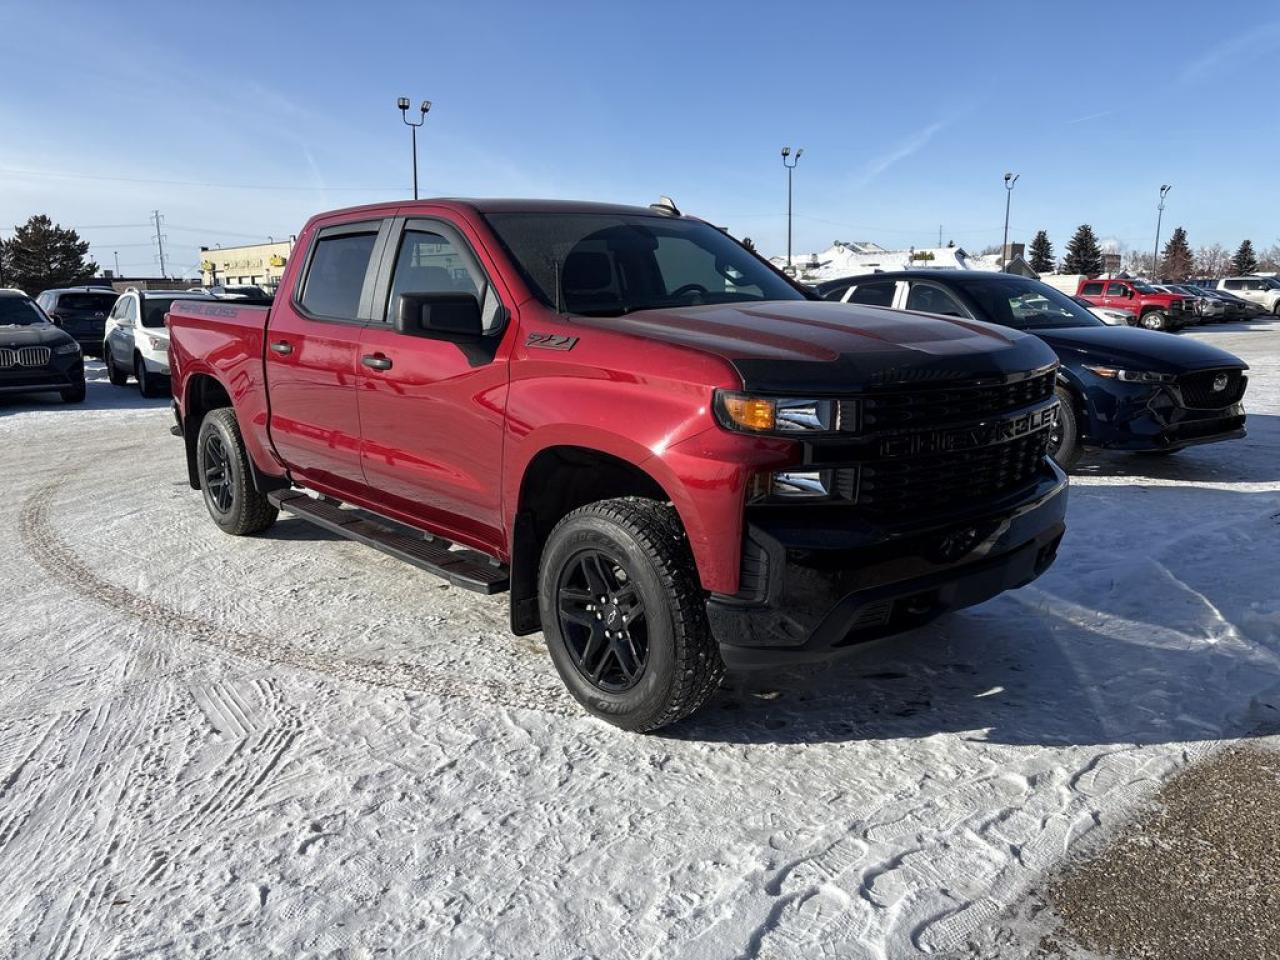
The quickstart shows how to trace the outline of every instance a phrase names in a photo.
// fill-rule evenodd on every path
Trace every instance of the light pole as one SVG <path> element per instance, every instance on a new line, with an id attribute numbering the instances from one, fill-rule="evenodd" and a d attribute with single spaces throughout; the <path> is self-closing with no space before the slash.
<path id="1" fill-rule="evenodd" d="M 1159 196 L 1157 225 L 1155 241 L 1155 245 L 1153 250 L 1152 277 L 1153 280 L 1158 280 L 1159 276 L 1158 263 L 1159 265 L 1158 253 L 1163 211 L 1165 207 L 1165 199 L 1167 194 L 1171 189 L 1171 185 L 1165 184 L 1160 187 Z"/>
<path id="2" fill-rule="evenodd" d="M 113 251 L 114 260 L 115 266 L 115 272 L 118 277 L 120 274 L 118 251 Z"/>
<path id="3" fill-rule="evenodd" d="M 1005 172 L 1003 180 L 1006 191 L 1006 210 L 1004 226 L 1004 235 L 1001 252 L 1001 272 L 1005 270 L 1007 266 L 1008 236 L 1012 190 L 1020 175 L 1009 172 Z"/>
<path id="4" fill-rule="evenodd" d="M 410 98 L 400 97 L 397 104 L 402 114 L 402 121 L 411 128 L 413 163 L 413 195 L 415 200 L 419 199 L 418 183 L 418 170 L 416 140 L 416 130 L 425 123 L 425 118 L 432 106 L 431 100 L 423 100 L 420 106 L 420 119 L 416 122 L 408 121 L 407 112 L 410 106 Z"/>
<path id="5" fill-rule="evenodd" d="M 791 147 L 787 146 L 781 149 L 782 160 L 787 170 L 788 181 L 787 242 L 787 256 L 788 272 L 793 274 L 792 255 L 792 172 L 803 153 L 803 148 L 798 148 L 792 157 Z"/>

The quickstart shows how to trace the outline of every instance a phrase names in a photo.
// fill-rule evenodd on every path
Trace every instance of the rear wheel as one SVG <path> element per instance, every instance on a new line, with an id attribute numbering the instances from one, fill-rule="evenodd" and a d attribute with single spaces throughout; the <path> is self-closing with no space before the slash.
<path id="1" fill-rule="evenodd" d="M 1159 311 L 1151 311 L 1142 315 L 1140 322 L 1141 326 L 1149 330 L 1162 331 L 1167 329 L 1168 324 L 1165 314 Z"/>
<path id="2" fill-rule="evenodd" d="M 673 508 L 649 499 L 627 498 L 595 502 L 572 512 L 559 522 L 547 540 L 539 568 L 539 592 L 542 624 L 554 665 L 573 696 L 591 713 L 623 729 L 648 732 L 689 716 L 713 694 L 724 668 L 706 616 L 705 604 L 688 542 Z"/>
<path id="3" fill-rule="evenodd" d="M 1064 386 L 1056 386 L 1055 395 L 1059 403 L 1058 412 L 1050 432 L 1049 454 L 1064 471 L 1071 471 L 1077 464 L 1083 452 L 1079 440 L 1078 422 L 1072 393 Z"/>
<path id="4" fill-rule="evenodd" d="M 233 411 L 229 408 L 219 408 L 208 413 L 201 424 L 197 441 L 197 470 L 205 503 L 212 520 L 226 533 L 239 536 L 259 532 L 274 524 L 279 512 L 254 486 L 249 458 Z"/>
<path id="5" fill-rule="evenodd" d="M 110 349 L 104 349 L 104 358 L 108 379 L 111 384 L 115 386 L 126 386 L 128 378 L 128 373 L 119 369 L 116 365 Z"/>

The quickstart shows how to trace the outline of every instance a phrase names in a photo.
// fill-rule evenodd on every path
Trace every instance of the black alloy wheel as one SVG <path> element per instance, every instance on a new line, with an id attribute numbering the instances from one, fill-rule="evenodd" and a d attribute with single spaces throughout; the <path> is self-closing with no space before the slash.
<path id="1" fill-rule="evenodd" d="M 203 478 L 203 485 L 208 495 L 208 504 L 224 516 L 229 513 L 234 505 L 236 490 L 234 474 L 230 468 L 228 453 L 219 434 L 215 432 L 209 432 L 204 439 Z"/>
<path id="2" fill-rule="evenodd" d="M 608 693 L 619 693 L 632 688 L 642 678 L 648 659 L 648 631 L 644 602 L 625 567 L 620 561 L 597 549 L 588 549 L 579 553 L 562 569 L 557 588 L 557 605 L 560 629 L 575 667 L 590 684 Z"/>

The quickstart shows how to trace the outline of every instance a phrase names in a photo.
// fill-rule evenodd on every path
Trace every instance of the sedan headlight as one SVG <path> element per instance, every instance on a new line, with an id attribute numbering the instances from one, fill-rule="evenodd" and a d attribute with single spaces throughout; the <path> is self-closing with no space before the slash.
<path id="1" fill-rule="evenodd" d="M 1123 382 L 1142 383 L 1172 383 L 1177 378 L 1173 375 L 1149 371 L 1140 371 L 1089 365 L 1084 365 L 1086 369 L 1098 376 L 1110 379 L 1115 379 Z"/>
<path id="2" fill-rule="evenodd" d="M 53 352 L 58 355 L 64 355 L 79 354 L 81 351 L 79 344 L 75 342 L 60 345 L 54 348 Z"/>
<path id="3" fill-rule="evenodd" d="M 839 407 L 835 400 L 766 397 L 721 390 L 716 392 L 713 406 L 718 422 L 727 429 L 742 432 L 783 436 L 798 436 L 806 434 L 836 432 L 839 428 Z"/>

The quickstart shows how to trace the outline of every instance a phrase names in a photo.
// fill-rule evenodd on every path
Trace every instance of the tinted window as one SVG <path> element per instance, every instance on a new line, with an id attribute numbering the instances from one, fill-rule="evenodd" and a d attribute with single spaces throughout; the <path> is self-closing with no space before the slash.
<path id="1" fill-rule="evenodd" d="M 640 310 L 724 303 L 806 299 L 798 291 L 722 231 L 698 221 L 624 213 L 494 213 L 486 218 L 541 301 L 572 313 L 609 316 Z"/>
<path id="2" fill-rule="evenodd" d="M 857 284 L 846 302 L 886 307 L 892 306 L 896 287 L 896 281 L 875 281 Z"/>
<path id="3" fill-rule="evenodd" d="M 824 299 L 831 301 L 841 301 L 849 288 L 849 285 L 845 284 L 825 289 L 822 295 Z"/>
<path id="4" fill-rule="evenodd" d="M 376 232 L 328 237 L 321 237 L 316 243 L 300 303 L 307 311 L 320 316 L 344 319 L 356 319 L 361 292 L 376 237 Z"/>
<path id="5" fill-rule="evenodd" d="M 23 326 L 41 324 L 47 321 L 34 302 L 24 297 L 8 296 L 0 296 L 0 326 L 8 326 L 12 325 Z"/>
<path id="6" fill-rule="evenodd" d="M 460 250 L 453 241 L 441 234 L 417 230 L 407 230 L 404 235 L 393 276 L 388 315 L 394 317 L 399 295 L 406 293 L 468 293 L 477 296 L 481 304 L 483 329 L 488 332 L 496 325 L 500 303 L 494 290 L 467 252 Z"/>
<path id="7" fill-rule="evenodd" d="M 1127 289 L 1125 285 L 1120 283 L 1112 283 L 1107 286 L 1107 295 L 1123 297 L 1127 296 Z"/>
<path id="8" fill-rule="evenodd" d="M 932 284 L 912 282 L 905 309 L 948 316 L 963 317 L 967 315 L 964 309 L 949 292 Z"/>
<path id="9" fill-rule="evenodd" d="M 1027 279 L 1006 280 L 966 278 L 963 282 L 965 291 L 980 309 L 980 319 L 1023 330 L 1085 326 L 1103 326 L 1102 321 L 1063 293 L 1043 283 Z"/>
<path id="10" fill-rule="evenodd" d="M 109 311 L 117 299 L 116 294 L 96 293 L 69 293 L 58 296 L 56 310 L 105 312 Z"/>
<path id="11" fill-rule="evenodd" d="M 1229 279 L 1225 281 L 1225 289 L 1230 290 L 1238 290 L 1244 288 L 1244 282 L 1240 280 Z"/>
<path id="12" fill-rule="evenodd" d="M 1081 291 L 1081 295 L 1088 296 L 1098 296 L 1102 295 L 1103 289 L 1103 283 L 1085 283 Z"/>

